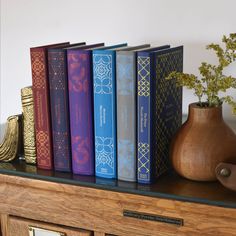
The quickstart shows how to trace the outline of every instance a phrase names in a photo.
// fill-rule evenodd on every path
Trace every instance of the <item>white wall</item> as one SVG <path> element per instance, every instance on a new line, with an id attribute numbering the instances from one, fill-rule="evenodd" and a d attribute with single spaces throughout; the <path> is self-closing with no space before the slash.
<path id="1" fill-rule="evenodd" d="M 220 42 L 223 34 L 227 34 L 236 30 L 236 13 L 235 15 L 236 4 L 235 0 L 161 0 L 99 0 L 97 1 L 87 0 L 1 0 L 1 80 L 0 123 L 4 122 L 9 115 L 17 114 L 21 112 L 20 89 L 31 84 L 31 71 L 29 51 L 30 47 L 53 42 L 68 41 L 74 42 L 86 40 L 88 43 L 97 42 L 105 42 L 109 44 L 121 42 L 127 42 L 131 45 L 150 42 L 156 45 L 170 43 L 174 45 L 178 45 L 183 44 L 185 48 L 184 59 L 184 70 L 187 72 L 196 73 L 200 62 L 204 60 L 215 62 L 214 54 L 205 50 L 205 45 L 212 42 Z M 190 91 L 184 91 L 184 112 L 187 113 L 187 104 L 195 100 Z M 229 119 L 234 119 L 229 108 L 225 106 L 225 116 Z M 232 73 L 236 76 L 235 66 L 230 68 L 228 72 Z M 236 96 L 231 90 L 231 95 Z"/>

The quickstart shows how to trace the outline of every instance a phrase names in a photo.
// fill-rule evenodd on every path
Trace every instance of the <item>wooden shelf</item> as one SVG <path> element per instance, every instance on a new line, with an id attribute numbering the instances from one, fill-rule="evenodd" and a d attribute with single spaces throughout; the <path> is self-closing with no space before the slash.
<path id="1" fill-rule="evenodd" d="M 54 229 L 56 225 L 61 232 L 67 232 L 66 236 L 83 235 L 126 235 L 130 236 L 169 235 L 223 235 L 236 235 L 236 194 L 217 183 L 199 183 L 186 180 L 171 172 L 161 177 L 156 183 L 149 185 L 143 185 L 121 181 L 101 179 L 90 176 L 79 176 L 70 174 L 39 170 L 35 166 L 27 165 L 23 161 L 10 164 L 6 163 L 0 163 L 0 208 L 3 236 L 16 236 L 12 233 L 18 225 L 23 232 L 17 236 L 25 236 L 29 225 L 49 229 Z"/>
<path id="2" fill-rule="evenodd" d="M 16 161 L 12 163 L 0 163 L 0 173 L 9 175 L 18 176 L 29 178 L 65 184 L 88 187 L 105 190 L 128 193 L 146 196 L 163 198 L 182 201 L 206 204 L 208 205 L 219 206 L 230 208 L 236 208 L 236 192 L 231 191 L 222 186 L 219 182 L 200 182 L 190 181 L 181 177 L 172 171 L 160 177 L 155 183 L 148 185 L 110 179 L 98 178 L 91 176 L 74 175 L 70 173 L 57 172 L 38 169 L 33 165 L 28 165 L 23 161 Z"/>

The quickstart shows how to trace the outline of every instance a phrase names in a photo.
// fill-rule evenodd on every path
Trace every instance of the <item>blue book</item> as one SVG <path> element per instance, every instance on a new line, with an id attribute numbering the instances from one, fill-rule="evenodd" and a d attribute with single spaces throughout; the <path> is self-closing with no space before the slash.
<path id="1" fill-rule="evenodd" d="M 116 86 L 116 50 L 123 47 L 127 46 L 127 44 L 121 44 L 114 46 L 93 50 L 93 72 L 94 94 L 94 121 L 95 143 L 95 172 L 96 176 L 100 177 L 109 178 L 117 178 L 116 153 Z"/>
<path id="2" fill-rule="evenodd" d="M 182 88 L 176 86 L 176 81 L 166 79 L 170 72 L 175 71 L 183 72 L 183 48 L 181 45 L 180 47 L 164 49 L 163 50 L 138 52 L 137 65 L 138 79 L 138 96 L 137 103 L 138 129 L 137 133 L 138 153 L 138 163 L 137 178 L 139 183 L 151 183 L 159 176 L 165 172 L 169 167 L 169 153 L 170 143 L 173 136 L 182 123 Z"/>

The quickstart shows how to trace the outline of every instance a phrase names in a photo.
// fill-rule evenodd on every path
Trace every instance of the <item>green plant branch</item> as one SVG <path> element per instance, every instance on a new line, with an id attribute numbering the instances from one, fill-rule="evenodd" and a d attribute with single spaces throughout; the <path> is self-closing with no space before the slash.
<path id="1" fill-rule="evenodd" d="M 228 89 L 232 88 L 236 90 L 236 78 L 231 76 L 227 76 L 223 74 L 223 70 L 236 60 L 236 33 L 234 33 L 229 35 L 229 37 L 223 36 L 222 41 L 225 47 L 222 47 L 218 44 L 210 44 L 206 46 L 206 49 L 214 51 L 218 60 L 218 65 L 213 65 L 206 62 L 202 62 L 199 68 L 199 71 L 201 76 L 200 80 L 196 75 L 179 72 L 175 72 L 170 73 L 167 79 L 176 79 L 177 86 L 183 86 L 194 91 L 194 93 L 198 98 L 199 106 L 203 106 L 202 98 L 206 95 L 206 102 L 204 102 L 204 106 L 207 103 L 209 107 L 220 106 L 224 102 L 229 104 L 232 108 L 234 113 L 236 114 L 236 102 L 234 102 L 232 97 L 225 95 L 227 96 L 219 98 L 219 92 L 226 93 Z"/>

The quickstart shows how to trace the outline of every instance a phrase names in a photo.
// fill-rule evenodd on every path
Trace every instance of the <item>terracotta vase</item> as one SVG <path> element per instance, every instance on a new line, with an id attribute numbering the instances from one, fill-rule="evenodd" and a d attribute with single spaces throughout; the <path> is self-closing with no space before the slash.
<path id="1" fill-rule="evenodd" d="M 174 169 L 182 176 L 191 180 L 204 181 L 212 181 L 216 180 L 215 169 L 217 165 L 221 162 L 231 163 L 236 164 L 236 134 L 228 126 L 224 121 L 222 115 L 222 107 L 202 108 L 195 103 L 189 105 L 189 113 L 187 121 L 182 126 L 177 133 L 172 142 L 170 156 L 171 154 L 171 159 Z"/>

